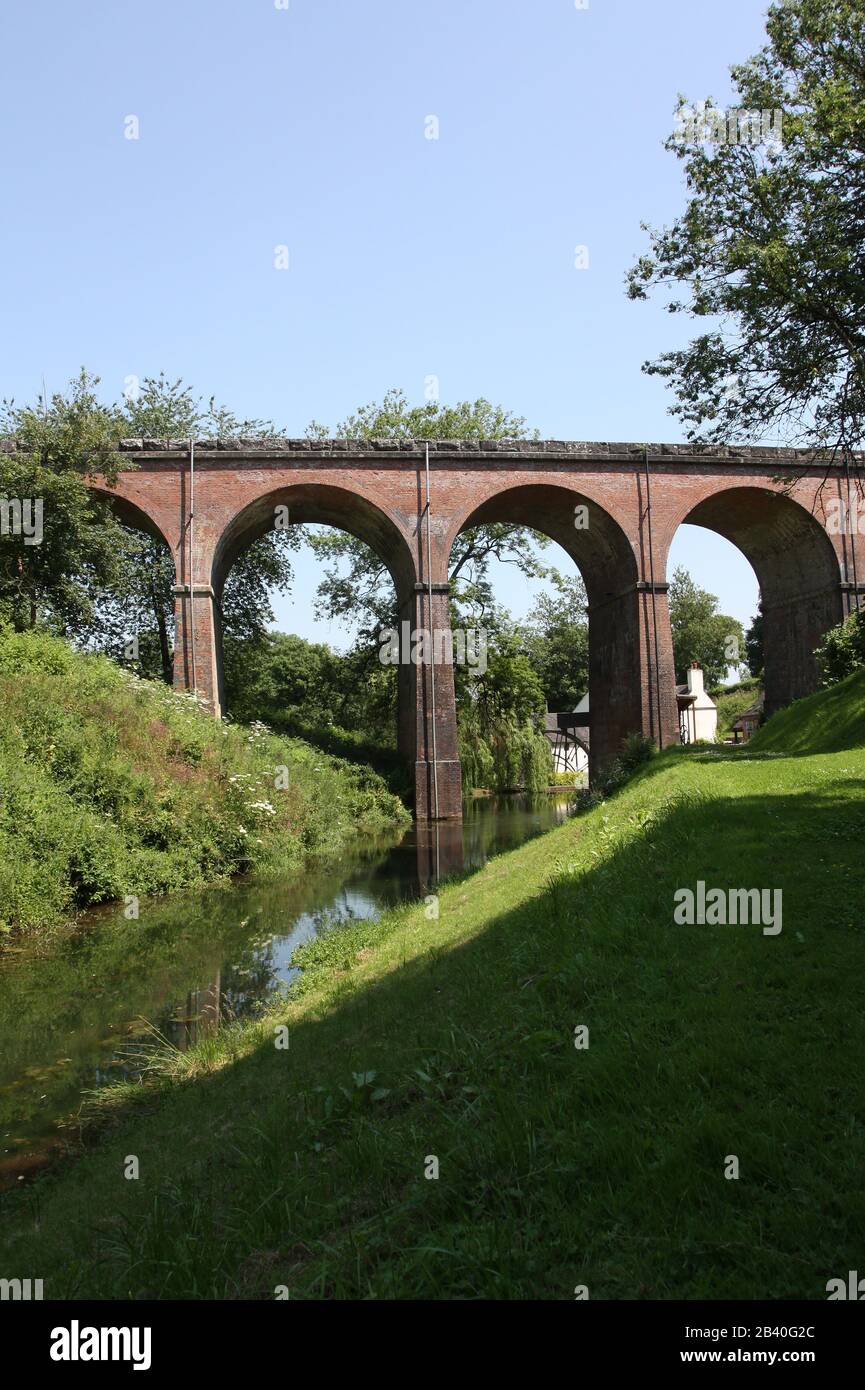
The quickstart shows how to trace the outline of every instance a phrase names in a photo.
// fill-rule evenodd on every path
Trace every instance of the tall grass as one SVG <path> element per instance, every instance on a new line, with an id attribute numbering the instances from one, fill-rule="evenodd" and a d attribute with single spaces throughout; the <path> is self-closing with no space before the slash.
<path id="1" fill-rule="evenodd" d="M 331 852 L 360 831 L 373 832 L 409 819 L 405 810 L 374 773 L 328 755 L 296 739 L 274 737 L 260 724 L 245 726 L 216 721 L 189 695 L 136 677 L 103 657 L 77 653 L 59 640 L 41 632 L 16 633 L 0 627 L 0 929 L 47 926 L 95 903 L 216 883 L 243 872 L 266 872 L 301 864 L 306 854 Z"/>

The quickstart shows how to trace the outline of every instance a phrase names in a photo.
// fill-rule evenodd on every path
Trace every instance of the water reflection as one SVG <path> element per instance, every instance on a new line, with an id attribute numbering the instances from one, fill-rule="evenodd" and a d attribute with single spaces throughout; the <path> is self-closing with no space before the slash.
<path id="1" fill-rule="evenodd" d="M 63 1141 L 85 1090 L 134 1074 L 155 1030 L 182 1051 L 213 1032 L 223 1019 L 249 1017 L 297 974 L 290 961 L 298 945 L 348 922 L 376 917 L 384 908 L 426 893 L 434 883 L 464 869 L 479 868 L 490 857 L 564 821 L 571 810 L 565 795 L 533 802 L 519 797 L 478 799 L 461 822 L 412 827 L 400 838 L 353 846 L 336 861 L 316 862 L 289 878 L 241 881 L 223 889 L 142 902 L 139 921 L 127 921 L 116 906 L 91 914 L 58 940 L 22 942 L 0 956 L 0 1184 L 8 1185 L 38 1168 Z"/>

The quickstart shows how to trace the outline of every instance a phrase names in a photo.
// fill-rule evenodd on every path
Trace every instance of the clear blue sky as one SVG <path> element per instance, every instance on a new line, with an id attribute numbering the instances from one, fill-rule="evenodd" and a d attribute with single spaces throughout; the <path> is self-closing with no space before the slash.
<path id="1" fill-rule="evenodd" d="M 661 307 L 628 303 L 622 277 L 646 241 L 639 222 L 668 222 L 684 206 L 680 165 L 662 149 L 678 93 L 729 100 L 729 67 L 761 46 L 765 7 L 757 0 L 590 0 L 586 11 L 567 0 L 291 0 L 286 10 L 267 0 L 5 0 L 0 27 L 4 69 L 0 100 L 4 171 L 2 395 L 25 399 L 60 386 L 83 364 L 101 376 L 106 395 L 119 397 L 128 375 L 178 374 L 243 415 L 265 416 L 299 434 L 313 417 L 329 425 L 396 384 L 421 401 L 427 376 L 438 376 L 443 400 L 484 395 L 520 413 L 545 436 L 582 439 L 681 439 L 663 384 L 640 373 L 641 362 L 679 340 L 685 328 Z M 756 584 L 749 566 L 730 545 L 706 532 L 683 527 L 673 556 L 744 621 L 755 611 Z M 322 640 L 341 637 L 313 623 L 310 601 L 317 571 L 304 559 L 292 604 L 279 603 L 280 625 Z M 531 599 L 530 585 L 502 573 L 499 597 L 520 614 Z M 288 246 L 289 270 L 274 268 L 274 247 Z M 589 269 L 574 270 L 575 246 L 588 247 Z M 425 120 L 438 117 L 439 139 L 425 139 Z M 129 115 L 139 121 L 139 139 L 124 138 Z"/>

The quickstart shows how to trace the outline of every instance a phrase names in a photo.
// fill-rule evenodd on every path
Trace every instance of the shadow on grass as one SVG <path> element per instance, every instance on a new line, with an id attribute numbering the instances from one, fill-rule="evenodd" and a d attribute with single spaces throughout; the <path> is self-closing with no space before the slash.
<path id="1" fill-rule="evenodd" d="M 281 1284 L 296 1298 L 572 1298 L 575 1284 L 587 1284 L 592 1298 L 824 1298 L 826 1280 L 857 1266 L 865 1204 L 860 1177 L 865 1150 L 859 1058 L 865 1038 L 862 955 L 865 864 L 849 814 L 865 783 L 852 779 L 801 793 L 722 797 L 686 792 L 561 830 L 490 862 L 476 886 L 470 880 L 442 894 L 440 919 L 401 935 L 406 916 L 333 933 L 328 990 L 291 1029 L 287 1051 L 268 1043 L 176 1089 L 158 1113 L 131 1123 L 73 1169 L 17 1198 L 18 1210 L 40 1207 L 40 1235 L 19 1217 L 4 1264 L 22 1252 L 55 1273 L 47 1297 L 271 1298 Z M 710 886 L 782 889 L 783 933 L 764 937 L 760 925 L 676 926 L 673 894 L 700 879 Z M 124 1183 L 121 1164 L 129 1153 L 140 1157 L 141 1180 Z M 358 982 L 355 971 L 368 960 L 387 965 L 379 979 Z M 574 1047 L 578 1026 L 589 1029 L 589 1047 Z M 738 1180 L 724 1178 L 733 1155 L 739 1164 Z"/>

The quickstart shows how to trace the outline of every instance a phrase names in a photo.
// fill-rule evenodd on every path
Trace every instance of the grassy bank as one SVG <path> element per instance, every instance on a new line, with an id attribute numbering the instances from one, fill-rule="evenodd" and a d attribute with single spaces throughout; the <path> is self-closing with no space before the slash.
<path id="1" fill-rule="evenodd" d="M 230 1028 L 187 1053 L 155 1057 L 150 1082 L 133 1090 L 145 1113 L 123 1119 L 93 1152 L 2 1202 L 2 1273 L 45 1278 L 46 1297 L 270 1297 L 283 1284 L 293 1297 L 573 1298 L 576 1285 L 588 1285 L 591 1298 L 825 1298 L 826 1280 L 861 1266 L 865 1134 L 860 1054 L 865 1043 L 863 793 L 865 789 L 865 679 L 859 676 L 766 727 L 762 750 L 673 751 L 653 760 L 626 788 L 582 818 L 491 862 L 472 878 L 441 889 L 436 920 L 422 904 L 320 939 L 302 949 L 303 977 L 285 1002 L 254 1027 Z M 699 880 L 711 886 L 782 889 L 783 931 L 767 937 L 758 926 L 676 926 L 673 893 Z M 844 749 L 809 753 L 808 736 L 820 747 L 827 703 L 846 729 Z M 785 718 L 795 725 L 797 746 L 791 755 L 776 747 Z M 101 1096 L 102 1111 L 130 1103 L 129 1087 Z M 139 1159 L 139 1179 L 123 1178 L 128 1155 Z M 578 1025 L 589 1028 L 588 1049 L 573 1046 Z M 279 1024 L 289 1025 L 287 1050 L 274 1046 Z M 739 1158 L 739 1180 L 724 1178 L 730 1155 Z"/>
<path id="2" fill-rule="evenodd" d="M 331 853 L 359 831 L 373 832 L 409 819 L 406 811 L 375 774 L 316 750 L 298 739 L 272 737 L 263 727 L 218 723 L 197 706 L 195 699 L 155 682 L 140 681 L 105 658 L 77 653 L 60 641 L 39 633 L 17 634 L 0 627 L 0 930 L 47 927 L 94 903 L 213 884 L 241 872 L 265 872 L 300 865 L 308 854 Z"/>

